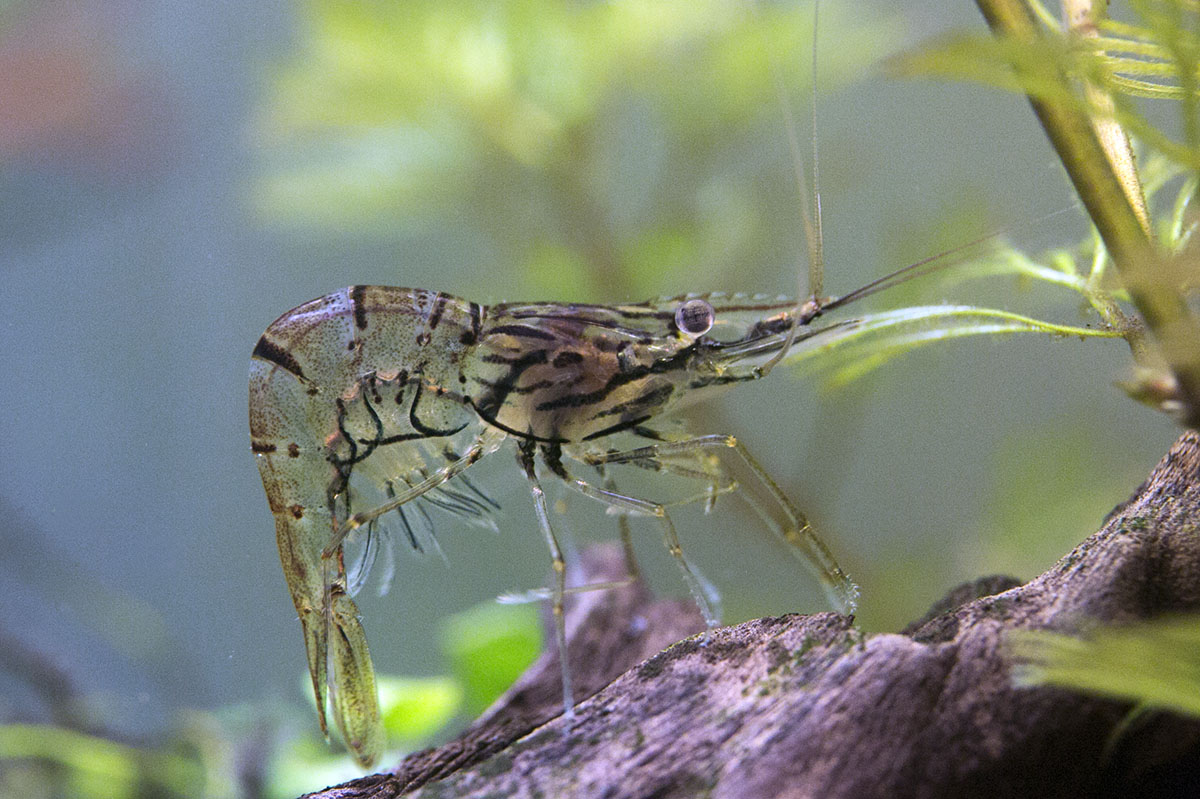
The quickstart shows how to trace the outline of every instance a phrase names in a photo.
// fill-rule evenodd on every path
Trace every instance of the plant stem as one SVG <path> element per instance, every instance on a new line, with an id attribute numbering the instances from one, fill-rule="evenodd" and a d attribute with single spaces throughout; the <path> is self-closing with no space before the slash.
<path id="1" fill-rule="evenodd" d="M 1200 427 L 1200 323 L 1189 311 L 1179 287 L 1183 283 L 1180 266 L 1173 257 L 1156 247 L 1139 212 L 1140 185 L 1122 179 L 1119 165 L 1099 137 L 1092 118 L 1067 102 L 1028 94 L 1029 100 L 1106 246 L 1123 281 L 1176 380 L 1183 409 L 1182 422 L 1190 427 Z M 1027 43 L 1035 42 L 1045 34 L 1027 0 L 975 0 L 995 35 Z M 1073 79 L 1061 69 L 1056 79 L 1069 88 Z"/>

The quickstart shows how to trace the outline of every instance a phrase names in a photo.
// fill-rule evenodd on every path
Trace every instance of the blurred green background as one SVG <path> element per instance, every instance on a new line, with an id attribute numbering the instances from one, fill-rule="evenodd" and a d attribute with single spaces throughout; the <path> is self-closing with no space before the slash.
<path id="1" fill-rule="evenodd" d="M 295 305 L 347 284 L 377 283 L 438 289 L 485 303 L 516 299 L 611 302 L 698 291 L 795 292 L 805 253 L 794 168 L 771 66 L 775 62 L 807 153 L 812 10 L 808 4 L 720 2 L 260 2 L 188 5 L 142 0 L 10 0 L 0 3 L 0 446 L 5 465 L 0 497 L 0 724 L 49 721 L 151 749 L 166 739 L 227 764 L 231 782 L 207 784 L 209 795 L 285 791 L 258 772 L 290 730 L 312 736 L 317 725 L 304 697 L 302 639 L 275 554 L 272 522 L 248 447 L 245 393 L 249 351 L 268 322 Z M 1075 544 L 1136 487 L 1177 434 L 1168 420 L 1131 402 L 1111 386 L 1127 366 L 1123 343 L 1026 337 L 964 342 L 919 352 L 836 391 L 781 371 L 694 412 L 692 430 L 738 434 L 812 519 L 863 591 L 860 620 L 866 630 L 896 630 L 958 582 L 998 571 L 1031 578 Z M 983 25 L 969 2 L 829 3 L 821 7 L 818 96 L 828 293 L 842 293 L 895 268 L 1003 228 L 1009 240 L 1031 252 L 1080 240 L 1082 214 L 1048 215 L 1072 203 L 1060 170 L 1022 98 L 975 87 L 889 80 L 880 61 L 942 31 Z M 479 465 L 479 482 L 505 505 L 498 536 L 442 520 L 444 561 L 400 553 L 390 595 L 360 600 L 379 672 L 440 676 L 452 668 L 439 631 L 448 615 L 546 581 L 549 561 L 513 460 L 503 453 Z M 691 508 L 676 516 L 686 550 L 723 593 L 727 622 L 768 614 L 827 609 L 814 579 L 779 550 L 738 502 L 722 502 L 710 518 Z M 951 298 L 1078 324 L 1078 299 L 1008 282 L 946 286 L 931 281 L 872 298 L 872 308 Z M 660 593 L 684 593 L 654 525 L 634 523 L 641 563 Z M 613 521 L 573 499 L 562 522 L 580 543 L 614 535 Z M 653 497 L 654 482 L 630 484 Z"/>

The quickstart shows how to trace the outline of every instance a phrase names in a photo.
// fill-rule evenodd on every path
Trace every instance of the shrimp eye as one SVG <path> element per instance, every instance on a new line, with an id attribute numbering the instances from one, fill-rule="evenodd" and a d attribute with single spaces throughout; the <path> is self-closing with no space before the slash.
<path id="1" fill-rule="evenodd" d="M 675 315 L 675 323 L 679 331 L 684 335 L 691 338 L 697 338 L 710 330 L 715 320 L 715 312 L 711 305 L 705 300 L 696 298 L 685 301 L 677 309 Z"/>

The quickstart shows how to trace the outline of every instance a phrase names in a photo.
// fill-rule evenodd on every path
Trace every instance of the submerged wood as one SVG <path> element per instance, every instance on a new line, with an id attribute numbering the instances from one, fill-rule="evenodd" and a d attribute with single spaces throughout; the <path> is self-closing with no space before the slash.
<path id="1" fill-rule="evenodd" d="M 653 655 L 656 648 L 702 626 L 696 612 L 681 602 L 654 602 L 640 585 L 577 597 L 570 614 L 571 658 L 584 700 L 573 723 L 554 717 L 559 711 L 557 661 L 547 655 L 461 738 L 438 749 L 411 755 L 393 773 L 374 775 L 311 795 L 323 799 L 381 799 L 385 797 L 737 797 L 1017 797 L 1200 796 L 1200 723 L 1166 713 L 1148 713 L 1118 732 L 1130 705 L 1052 688 L 1015 686 L 1004 639 L 1009 629 L 1038 628 L 1073 631 L 1097 622 L 1131 622 L 1167 613 L 1200 610 L 1200 437 L 1187 432 L 1129 501 L 1114 510 L 1099 529 L 1042 575 L 1024 585 L 991 577 L 954 591 L 928 616 L 899 634 L 861 635 L 847 618 L 831 613 L 761 619 L 713 631 L 706 644 L 696 635 Z M 620 577 L 623 567 L 615 550 L 603 550 L 590 556 L 599 580 Z"/>

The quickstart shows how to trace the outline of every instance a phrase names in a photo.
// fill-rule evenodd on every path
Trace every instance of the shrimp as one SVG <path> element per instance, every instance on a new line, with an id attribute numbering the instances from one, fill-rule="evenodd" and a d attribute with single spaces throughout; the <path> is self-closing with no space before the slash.
<path id="1" fill-rule="evenodd" d="M 251 443 L 272 513 L 284 575 L 301 622 L 320 726 L 328 738 L 328 708 L 347 746 L 365 768 L 378 758 L 383 742 L 372 662 L 353 594 L 370 564 L 377 524 L 396 518 L 410 545 L 420 550 L 432 536 L 426 503 L 487 527 L 497 504 L 467 478 L 466 469 L 509 445 L 528 484 L 538 525 L 550 551 L 554 585 L 532 595 L 551 599 L 565 716 L 573 715 L 574 698 L 567 658 L 563 605 L 567 592 L 608 588 L 613 584 L 567 587 L 564 551 L 548 510 L 543 477 L 605 505 L 617 516 L 633 574 L 627 516 L 645 516 L 657 521 L 665 544 L 710 630 L 719 622 L 719 596 L 685 556 L 666 504 L 619 492 L 606 467 L 626 464 L 699 482 L 706 511 L 724 493 L 758 494 L 751 503 L 770 529 L 817 576 L 833 608 L 853 615 L 859 592 L 805 517 L 736 436 L 688 434 L 672 424 L 674 412 L 741 382 L 764 378 L 798 343 L 830 333 L 852 331 L 860 319 L 816 323 L 829 311 L 946 265 L 936 256 L 888 274 L 837 298 L 822 298 L 823 244 L 815 127 L 816 9 L 814 5 L 812 195 L 800 205 L 810 262 L 807 300 L 739 294 L 691 294 L 625 305 L 514 303 L 485 306 L 433 290 L 355 285 L 303 304 L 277 318 L 261 336 L 252 353 L 249 400 Z M 779 89 L 802 197 L 808 194 L 791 111 Z M 367 542 L 357 574 L 347 572 L 344 543 L 365 528 Z"/>
<path id="2" fill-rule="evenodd" d="M 251 443 L 272 513 L 283 571 L 302 626 L 319 720 L 327 736 L 327 703 L 345 743 L 365 767 L 374 762 L 383 746 L 373 669 L 342 548 L 349 534 L 398 515 L 413 547 L 421 546 L 405 513 L 427 500 L 483 524 L 495 505 L 463 472 L 510 442 L 531 494 L 539 528 L 550 548 L 554 582 L 551 593 L 566 715 L 573 705 L 563 620 L 566 569 L 560 539 L 551 520 L 541 480 L 551 478 L 623 515 L 652 517 L 709 627 L 719 623 L 716 594 L 688 562 L 665 504 L 618 492 L 603 470 L 609 465 L 630 464 L 707 483 L 709 502 L 719 493 L 757 488 L 765 499 L 754 503 L 772 531 L 814 569 L 835 609 L 852 614 L 858 591 L 811 526 L 736 436 L 686 435 L 661 423 L 676 410 L 735 384 L 764 377 L 796 342 L 856 324 L 854 319 L 816 325 L 823 312 L 888 286 L 913 266 L 837 299 L 802 302 L 736 294 L 694 294 L 619 306 L 518 302 L 487 307 L 439 292 L 382 286 L 352 286 L 287 311 L 267 328 L 252 352 L 249 399 Z M 576 466 L 599 475 L 597 483 L 576 474 Z M 729 476 L 736 467 L 750 477 L 745 485 Z"/>

